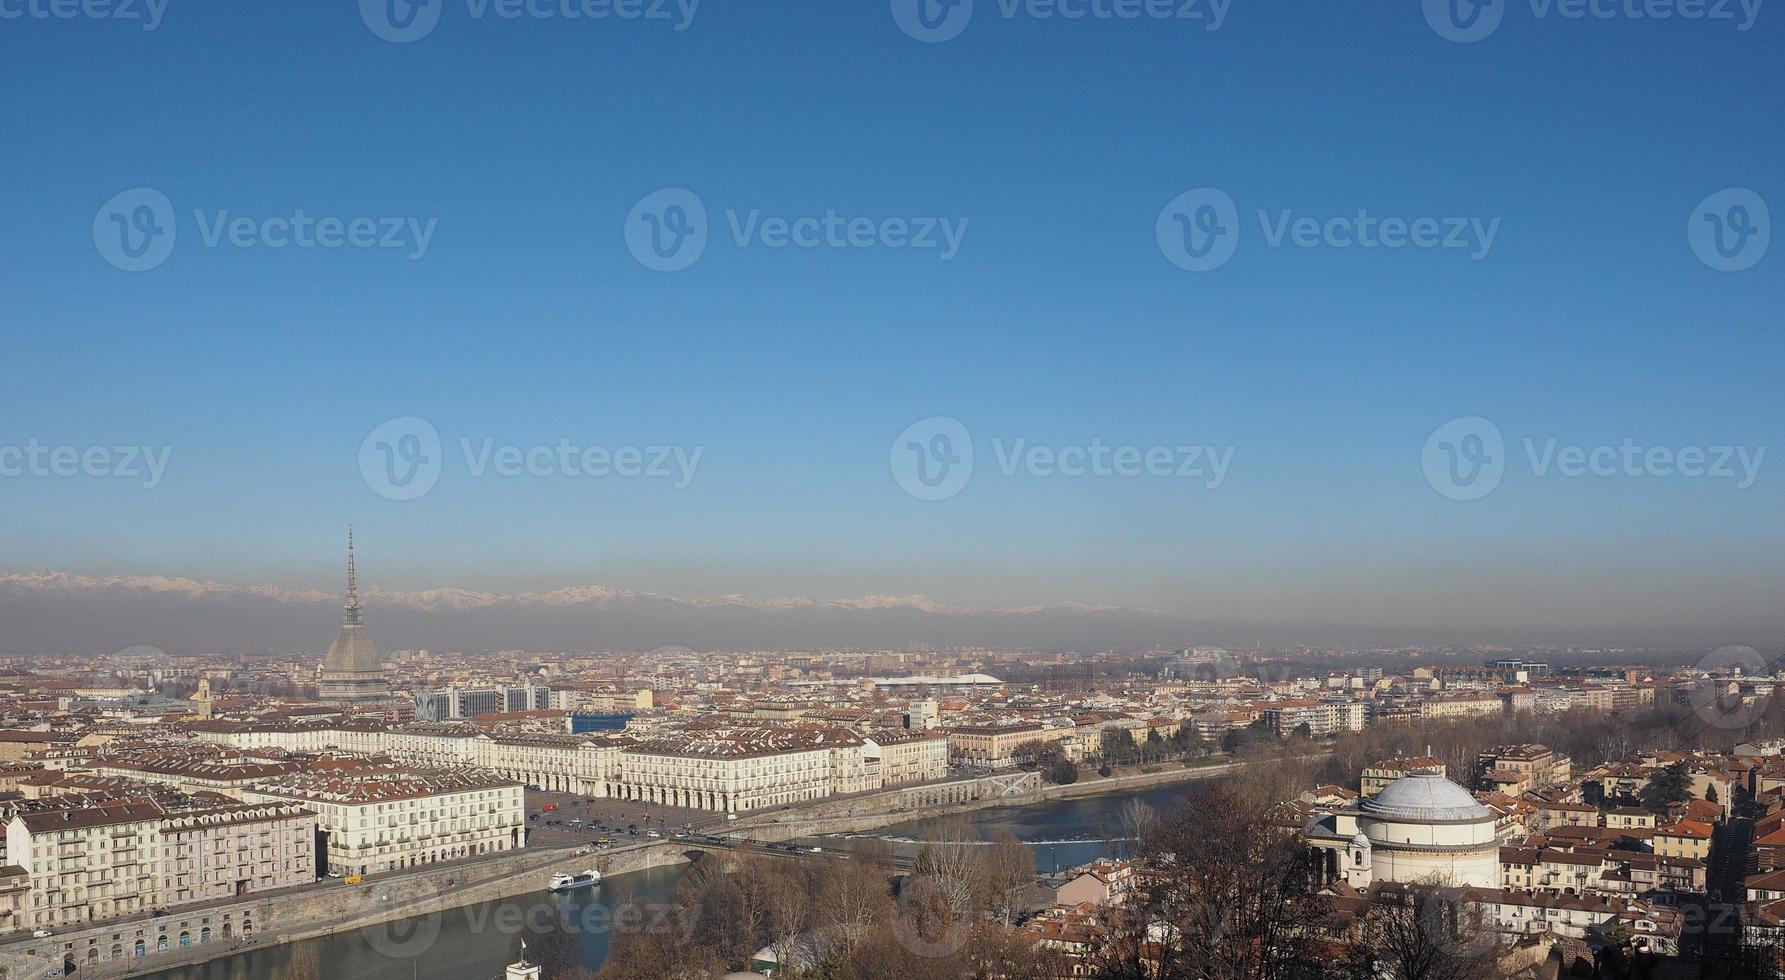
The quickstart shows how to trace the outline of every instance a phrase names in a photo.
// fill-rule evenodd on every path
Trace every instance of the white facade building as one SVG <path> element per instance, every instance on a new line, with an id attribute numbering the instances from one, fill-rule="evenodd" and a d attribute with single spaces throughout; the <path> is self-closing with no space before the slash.
<path id="1" fill-rule="evenodd" d="M 522 784 L 472 770 L 357 770 L 338 773 L 312 773 L 276 779 L 244 791 L 244 800 L 295 800 L 316 813 L 325 843 L 327 870 L 343 874 L 373 874 L 431 863 L 521 848 L 524 843 L 524 801 Z"/>
<path id="2" fill-rule="evenodd" d="M 1436 772 L 1416 772 L 1391 783 L 1377 795 L 1310 822 L 1302 831 L 1307 842 L 1328 852 L 1328 872 L 1361 889 L 1376 881 L 1494 888 L 1500 885 L 1499 843 L 1494 812 L 1478 803 L 1466 790 Z"/>

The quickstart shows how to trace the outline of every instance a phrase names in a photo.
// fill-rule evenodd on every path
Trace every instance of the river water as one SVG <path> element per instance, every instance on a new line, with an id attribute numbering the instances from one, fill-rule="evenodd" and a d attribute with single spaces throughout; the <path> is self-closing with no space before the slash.
<path id="1" fill-rule="evenodd" d="M 684 866 L 614 876 L 596 887 L 560 896 L 543 891 L 421 918 L 346 932 L 315 941 L 325 980 L 488 980 L 501 976 L 521 924 L 560 907 L 578 932 L 585 964 L 596 969 L 606 960 L 614 924 L 659 922 L 657 909 L 671 898 Z M 1044 875 L 1106 856 L 1126 853 L 1123 809 L 1136 798 L 1158 810 L 1183 797 L 1186 787 L 1181 786 L 977 811 L 962 817 L 984 841 L 1007 831 L 1035 848 L 1037 869 Z M 195 966 L 151 974 L 149 980 L 280 980 L 291 954 L 287 947 L 270 947 Z M 913 820 L 864 835 L 808 841 L 845 849 L 870 836 L 888 840 L 897 853 L 914 854 L 923 835 L 937 826 L 935 820 Z"/>

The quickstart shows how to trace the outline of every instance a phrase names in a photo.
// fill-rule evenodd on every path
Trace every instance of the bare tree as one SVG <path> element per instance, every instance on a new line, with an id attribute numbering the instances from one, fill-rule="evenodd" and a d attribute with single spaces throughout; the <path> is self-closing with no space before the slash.
<path id="1" fill-rule="evenodd" d="M 1098 977 L 1155 980 L 1289 980 L 1317 975 L 1322 968 L 1314 954 L 1311 926 L 1324 915 L 1325 906 L 1314 893 L 1315 871 L 1305 849 L 1271 820 L 1271 807 L 1256 793 L 1236 783 L 1223 782 L 1195 788 L 1182 805 L 1164 811 L 1140 849 L 1150 873 L 1143 898 L 1112 913 L 1113 931 L 1097 969 Z"/>
<path id="2" fill-rule="evenodd" d="M 729 877 L 738 894 L 738 913 L 741 930 L 750 943 L 758 943 L 770 934 L 772 899 L 777 880 L 765 859 L 756 854 L 738 854 L 736 869 Z"/>
<path id="3" fill-rule="evenodd" d="M 1003 923 L 1007 928 L 1011 925 L 1013 917 L 1027 906 L 1035 886 L 1037 876 L 1033 850 L 1010 833 L 1001 831 L 985 850 L 983 875 L 993 911 L 1000 912 Z"/>
<path id="4" fill-rule="evenodd" d="M 950 821 L 932 830 L 921 845 L 913 867 L 914 873 L 927 879 L 946 904 L 946 912 L 952 920 L 961 921 L 969 916 L 983 887 L 982 865 L 977 853 L 980 846 L 970 827 L 962 821 Z"/>
<path id="5" fill-rule="evenodd" d="M 814 943 L 810 934 L 814 909 L 812 890 L 815 884 L 805 873 L 806 868 L 798 862 L 790 862 L 775 871 L 779 882 L 769 896 L 769 911 L 773 940 L 772 945 L 780 968 L 776 971 L 778 976 L 794 976 L 811 967 L 816 961 Z"/>
<path id="6" fill-rule="evenodd" d="M 1134 841 L 1143 839 L 1150 834 L 1159 816 L 1152 808 L 1139 798 L 1129 798 L 1120 810 L 1120 825 L 1123 835 Z"/>
<path id="7" fill-rule="evenodd" d="M 1429 884 L 1384 891 L 1359 922 L 1347 950 L 1344 967 L 1351 975 L 1372 980 L 1449 980 L 1456 977 L 1491 978 L 1499 975 L 1497 952 L 1490 932 L 1483 928 L 1478 910 L 1466 901 L 1464 896 Z"/>
<path id="8" fill-rule="evenodd" d="M 824 872 L 824 884 L 818 900 L 817 920 L 825 927 L 827 942 L 824 958 L 834 963 L 848 960 L 853 957 L 877 922 L 881 920 L 890 905 L 890 883 L 885 867 L 862 860 L 859 856 L 852 860 L 827 863 Z"/>

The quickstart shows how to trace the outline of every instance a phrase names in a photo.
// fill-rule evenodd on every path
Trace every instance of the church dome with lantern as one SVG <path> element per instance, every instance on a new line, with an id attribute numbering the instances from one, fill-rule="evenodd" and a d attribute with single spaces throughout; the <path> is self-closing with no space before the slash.
<path id="1" fill-rule="evenodd" d="M 1499 887 L 1499 843 L 1494 812 L 1476 801 L 1465 789 L 1436 772 L 1415 772 L 1394 781 L 1373 797 L 1311 820 L 1303 830 L 1304 840 L 1328 853 L 1329 870 L 1336 878 L 1341 872 L 1355 885 L 1366 886 L 1373 881 Z"/>

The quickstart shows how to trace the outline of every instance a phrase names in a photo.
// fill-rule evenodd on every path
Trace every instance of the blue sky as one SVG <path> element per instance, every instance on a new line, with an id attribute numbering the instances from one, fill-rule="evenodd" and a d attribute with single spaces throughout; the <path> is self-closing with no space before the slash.
<path id="1" fill-rule="evenodd" d="M 151 491 L 122 478 L 0 477 L 0 573 L 46 569 L 333 587 L 343 526 L 358 526 L 368 571 L 387 587 L 516 590 L 594 583 L 688 594 L 922 594 L 951 603 L 1112 602 L 1239 618 L 1538 626 L 1739 621 L 1776 603 L 1785 448 L 1746 489 L 1724 478 L 1536 476 L 1520 444 L 1768 447 L 1780 434 L 1784 243 L 1743 272 L 1712 270 L 1688 246 L 1687 221 L 1708 194 L 1735 186 L 1785 210 L 1785 12 L 1764 7 L 1746 32 L 1727 21 L 1572 18 L 1516 0 L 1493 36 L 1465 45 L 1439 37 L 1415 3 L 1232 2 L 1223 21 L 1042 19 L 980 0 L 960 37 L 922 44 L 900 31 L 886 2 L 701 3 L 683 31 L 666 21 L 504 18 L 449 0 L 429 35 L 402 45 L 376 37 L 351 1 L 268 5 L 170 0 L 156 30 L 106 19 L 1 18 L 0 331 L 5 339 L 0 444 L 171 447 L 166 477 Z M 459 439 L 508 445 L 701 446 L 694 480 L 470 476 Z M 1488 255 L 1455 250 L 1269 247 L 1257 213 L 1498 219 Z M 1027 444 L 1233 447 L 1225 481 L 1002 475 L 991 446 Z M 206 247 L 200 212 L 260 217 L 305 213 L 434 222 L 425 256 L 395 250 Z M 918 249 L 738 246 L 725 214 L 965 219 L 958 255 Z M 359 447 L 374 426 L 401 415 L 428 419 L 447 445 L 439 484 L 417 501 L 385 500 L 361 477 Z M 1504 482 L 1484 500 L 1447 500 L 1421 471 L 1427 435 L 1461 415 L 1492 419 L 1509 446 Z M 974 440 L 974 479 L 950 500 L 914 500 L 889 472 L 894 436 L 930 415 L 958 418 Z M 1242 237 L 1232 260 L 1208 273 L 1177 269 L 1155 244 L 1155 218 L 1177 194 L 1215 186 L 1235 200 Z M 696 192 L 712 226 L 706 252 L 685 271 L 655 272 L 633 258 L 622 229 L 635 202 L 668 186 Z M 167 195 L 179 233 L 171 257 L 141 274 L 114 269 L 95 246 L 94 216 L 114 194 L 143 186 Z"/>

